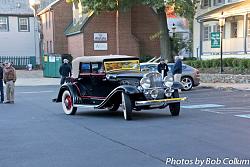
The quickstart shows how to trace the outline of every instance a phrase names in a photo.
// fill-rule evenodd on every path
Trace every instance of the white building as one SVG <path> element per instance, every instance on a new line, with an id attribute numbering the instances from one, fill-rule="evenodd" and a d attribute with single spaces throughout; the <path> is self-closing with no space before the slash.
<path id="1" fill-rule="evenodd" d="M 39 63 L 40 58 L 39 57 L 39 39 L 37 29 L 37 25 L 34 18 L 33 12 L 29 6 L 29 0 L 0 0 L 0 58 L 7 57 L 36 57 L 36 63 Z"/>
<path id="2" fill-rule="evenodd" d="M 211 32 L 220 32 L 219 18 L 225 18 L 225 24 L 222 31 L 223 53 L 223 58 L 229 57 L 250 58 L 250 42 L 250 0 L 202 0 L 198 8 L 194 22 L 194 28 L 193 45 L 194 57 L 200 57 L 201 59 L 220 58 L 220 48 L 211 48 Z"/>

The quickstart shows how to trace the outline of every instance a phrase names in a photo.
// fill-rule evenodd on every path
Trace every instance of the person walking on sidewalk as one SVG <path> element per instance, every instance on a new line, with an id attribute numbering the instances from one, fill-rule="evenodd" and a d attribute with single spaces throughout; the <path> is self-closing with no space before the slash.
<path id="1" fill-rule="evenodd" d="M 4 80 L 4 82 L 6 86 L 6 101 L 3 103 L 12 103 L 13 105 L 14 101 L 14 93 L 16 77 L 16 71 L 15 69 L 10 62 L 6 62 L 5 65 L 3 72 Z"/>
<path id="2" fill-rule="evenodd" d="M 182 61 L 180 57 L 178 56 L 176 56 L 175 59 L 175 63 L 173 67 L 173 71 L 172 72 L 174 77 L 174 81 L 179 82 L 181 81 L 182 67 Z"/>
<path id="3" fill-rule="evenodd" d="M 64 58 L 63 63 L 60 67 L 59 72 L 61 76 L 61 80 L 60 84 L 63 85 L 66 81 L 67 77 L 70 77 L 71 75 L 71 66 L 67 63 L 69 62 L 66 58 L 65 60 Z"/>
<path id="4" fill-rule="evenodd" d="M 0 61 L 0 90 L 1 96 L 0 103 L 3 103 L 4 101 L 4 94 L 3 81 L 3 65 Z"/>

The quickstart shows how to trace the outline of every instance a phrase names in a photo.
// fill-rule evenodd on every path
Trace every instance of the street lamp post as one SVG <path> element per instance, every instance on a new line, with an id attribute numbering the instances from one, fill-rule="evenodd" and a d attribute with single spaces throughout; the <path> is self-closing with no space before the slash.
<path id="1" fill-rule="evenodd" d="M 173 34 L 172 38 L 171 51 L 171 55 L 174 59 L 175 54 L 174 56 L 175 42 L 174 44 L 175 40 L 176 27 L 174 22 L 172 25 L 172 36 Z"/>
<path id="2" fill-rule="evenodd" d="M 220 39 L 220 73 L 223 73 L 224 72 L 223 67 L 223 36 L 222 38 L 223 34 L 223 30 L 225 23 L 225 17 L 223 16 L 223 12 L 222 12 L 220 17 L 219 18 L 220 34 L 221 32 Z"/>
<path id="3" fill-rule="evenodd" d="M 172 28 L 173 38 L 175 38 L 175 34 L 176 28 L 175 23 L 173 23 Z"/>

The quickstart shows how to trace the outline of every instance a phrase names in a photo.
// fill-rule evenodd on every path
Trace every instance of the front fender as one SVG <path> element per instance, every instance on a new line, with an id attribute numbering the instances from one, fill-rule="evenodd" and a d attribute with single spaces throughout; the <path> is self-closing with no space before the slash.
<path id="1" fill-rule="evenodd" d="M 54 101 L 57 102 L 62 102 L 62 95 L 65 90 L 69 90 L 73 99 L 76 99 L 77 95 L 77 91 L 73 84 L 72 83 L 69 83 L 62 85 L 60 89 L 56 100 Z"/>
<path id="2" fill-rule="evenodd" d="M 112 91 L 101 104 L 96 107 L 97 109 L 101 109 L 105 108 L 111 104 L 116 103 L 121 103 L 121 96 L 120 96 L 122 92 L 123 92 L 129 95 L 137 94 L 141 93 L 135 86 L 127 85 L 123 85 L 119 86 Z"/>
<path id="3" fill-rule="evenodd" d="M 122 85 L 118 87 L 117 88 L 117 89 L 122 90 L 127 94 L 136 94 L 140 93 L 138 89 L 134 86 L 128 85 Z"/>

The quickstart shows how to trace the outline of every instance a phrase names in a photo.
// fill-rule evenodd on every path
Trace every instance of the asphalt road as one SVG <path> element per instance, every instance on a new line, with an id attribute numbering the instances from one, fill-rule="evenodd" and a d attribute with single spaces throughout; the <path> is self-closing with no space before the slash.
<path id="1" fill-rule="evenodd" d="M 0 167 L 115 167 L 151 167 L 180 166 L 185 163 L 189 166 L 200 166 L 194 164 L 198 160 L 205 160 L 202 166 L 250 166 L 248 165 L 224 165 L 234 158 L 243 159 L 250 159 L 250 91 L 226 90 L 204 89 L 198 89 L 188 92 L 182 92 L 180 96 L 187 96 L 190 100 L 183 103 L 180 117 L 171 117 L 168 109 L 162 110 L 154 110 L 135 112 L 132 121 L 124 121 L 122 112 L 110 112 L 101 110 L 97 111 L 89 111 L 85 109 L 78 110 L 77 114 L 73 116 L 67 116 L 63 112 L 60 104 L 52 103 L 51 99 L 55 97 L 58 88 L 54 86 L 40 86 L 38 87 L 17 87 L 16 92 L 16 102 L 14 105 L 8 104 L 0 104 Z M 225 161 L 225 163 L 219 161 Z"/>

